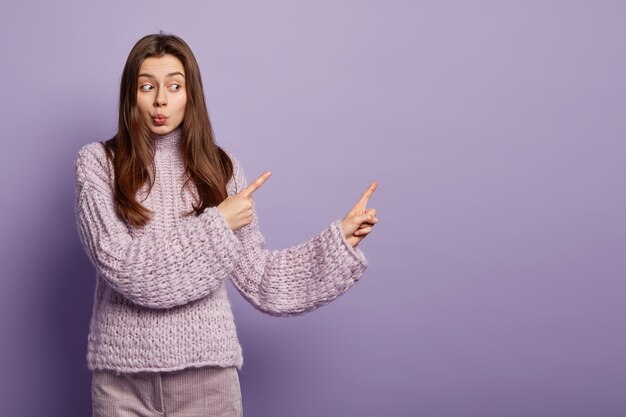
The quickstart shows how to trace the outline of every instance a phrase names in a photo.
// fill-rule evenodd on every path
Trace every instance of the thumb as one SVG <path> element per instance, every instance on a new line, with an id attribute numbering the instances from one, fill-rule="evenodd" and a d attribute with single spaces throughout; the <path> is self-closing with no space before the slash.
<path id="1" fill-rule="evenodd" d="M 353 221 L 356 223 L 362 223 L 367 222 L 372 220 L 374 216 L 370 213 L 366 213 L 362 214 L 356 215 L 353 217 Z"/>

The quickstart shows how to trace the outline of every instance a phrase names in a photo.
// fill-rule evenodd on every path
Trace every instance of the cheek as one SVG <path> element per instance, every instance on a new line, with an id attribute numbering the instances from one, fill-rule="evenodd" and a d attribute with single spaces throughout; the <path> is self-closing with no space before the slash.
<path id="1" fill-rule="evenodd" d="M 186 107 L 187 102 L 187 98 L 186 95 L 182 97 L 181 97 L 178 103 L 179 110 L 182 112 L 184 112 Z"/>
<path id="2" fill-rule="evenodd" d="M 140 111 L 145 111 L 148 107 L 149 109 L 149 105 L 144 95 L 138 94 L 137 97 L 136 102 L 137 100 L 137 106 Z"/>

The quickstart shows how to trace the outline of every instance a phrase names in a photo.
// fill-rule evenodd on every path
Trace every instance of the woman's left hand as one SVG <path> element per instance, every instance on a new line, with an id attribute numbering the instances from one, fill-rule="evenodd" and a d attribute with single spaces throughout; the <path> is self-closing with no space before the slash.
<path id="1" fill-rule="evenodd" d="M 340 223 L 340 227 L 347 241 L 354 247 L 372 231 L 373 227 L 378 221 L 376 214 L 376 209 L 372 208 L 368 209 L 366 207 L 369 199 L 377 187 L 377 182 L 373 181 L 368 189 L 362 195 L 355 205 Z"/>

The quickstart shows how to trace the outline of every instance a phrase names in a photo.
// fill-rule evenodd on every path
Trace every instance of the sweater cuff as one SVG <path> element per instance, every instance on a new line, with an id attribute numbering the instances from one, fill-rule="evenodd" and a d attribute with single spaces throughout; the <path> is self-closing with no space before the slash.
<path id="1" fill-rule="evenodd" d="M 211 207 L 207 207 L 201 215 L 207 223 L 211 224 L 216 234 L 211 237 L 211 240 L 215 246 L 228 248 L 228 252 L 231 257 L 236 257 L 243 249 L 242 243 L 231 228 L 226 219 L 222 214 L 217 207 L 213 206 Z"/>
<path id="2" fill-rule="evenodd" d="M 342 244 L 347 251 L 357 262 L 361 264 L 363 270 L 368 266 L 368 262 L 364 254 L 361 249 L 357 247 L 353 247 L 347 240 L 345 236 L 340 227 L 341 219 L 337 219 L 331 223 L 331 229 L 335 235 L 338 235 L 341 240 Z"/>

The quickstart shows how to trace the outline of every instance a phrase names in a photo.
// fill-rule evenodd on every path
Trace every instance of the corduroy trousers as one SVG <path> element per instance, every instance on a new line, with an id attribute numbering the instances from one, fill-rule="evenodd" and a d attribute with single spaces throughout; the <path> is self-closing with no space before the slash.
<path id="1" fill-rule="evenodd" d="M 93 417 L 243 417 L 241 392 L 237 367 L 221 367 L 207 366 L 198 368 L 188 368 L 176 371 L 162 372 L 119 373 L 109 370 L 94 370 L 92 374 L 92 403 Z"/>

